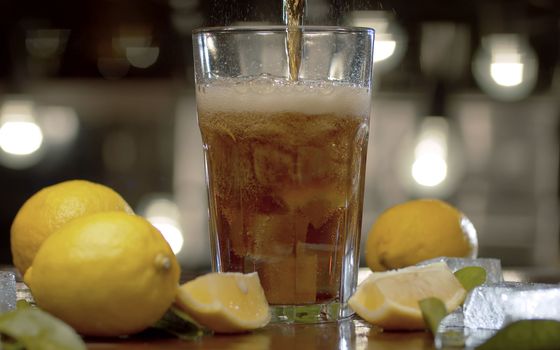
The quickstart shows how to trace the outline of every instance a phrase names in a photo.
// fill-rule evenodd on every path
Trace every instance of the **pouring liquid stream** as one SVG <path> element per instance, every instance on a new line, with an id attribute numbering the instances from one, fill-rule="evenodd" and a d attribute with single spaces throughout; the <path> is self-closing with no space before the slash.
<path id="1" fill-rule="evenodd" d="M 287 29 L 286 45 L 287 49 L 289 68 L 289 72 L 290 80 L 294 81 L 298 80 L 302 51 L 302 36 L 301 27 L 303 24 L 303 18 L 305 7 L 305 0 L 283 0 L 283 19 Z"/>

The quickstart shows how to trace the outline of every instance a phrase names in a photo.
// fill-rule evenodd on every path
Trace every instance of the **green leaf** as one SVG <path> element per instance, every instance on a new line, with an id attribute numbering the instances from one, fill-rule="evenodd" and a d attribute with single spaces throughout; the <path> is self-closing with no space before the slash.
<path id="1" fill-rule="evenodd" d="M 25 346 L 19 342 L 11 343 L 2 342 L 2 350 L 26 350 Z"/>
<path id="2" fill-rule="evenodd" d="M 431 298 L 426 298 L 419 301 L 419 306 L 422 312 L 422 315 L 426 324 L 434 335 L 436 334 L 440 323 L 443 318 L 447 315 L 447 311 L 445 306 L 443 302 L 439 299 L 434 297 L 429 297 Z"/>
<path id="3" fill-rule="evenodd" d="M 184 340 L 190 340 L 198 338 L 210 332 L 205 329 L 188 315 L 188 314 L 175 307 L 171 307 L 161 319 L 152 327 L 156 329 L 160 330 Z"/>
<path id="4" fill-rule="evenodd" d="M 21 299 L 23 300 L 18 300 L 16 303 L 16 307 L 17 309 L 21 309 L 25 308 L 32 307 L 30 303 L 25 300 Z"/>
<path id="5" fill-rule="evenodd" d="M 500 330 L 483 344 L 475 348 L 478 350 L 499 350 L 503 349 L 508 350 L 520 350 L 524 349 L 539 350 L 560 349 L 560 322 L 551 320 L 522 320 L 510 324 Z"/>
<path id="6" fill-rule="evenodd" d="M 4 343 L 5 335 L 15 341 L 5 345 L 1 344 L 7 349 L 48 350 L 85 350 L 86 346 L 80 336 L 68 325 L 62 321 L 39 309 L 21 304 L 18 304 L 18 308 L 13 311 L 0 315 L 0 332 Z"/>
<path id="7" fill-rule="evenodd" d="M 474 288 L 481 285 L 486 282 L 487 274 L 485 269 L 481 267 L 477 266 L 469 266 L 456 271 L 454 274 L 455 276 L 460 282 L 467 292 L 471 291 Z"/>

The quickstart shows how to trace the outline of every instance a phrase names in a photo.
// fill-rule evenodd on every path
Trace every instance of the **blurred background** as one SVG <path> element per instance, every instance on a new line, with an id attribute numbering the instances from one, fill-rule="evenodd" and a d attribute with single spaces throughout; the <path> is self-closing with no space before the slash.
<path id="1" fill-rule="evenodd" d="M 369 149 L 363 224 L 363 239 L 379 213 L 393 204 L 417 197 L 439 197 L 461 208 L 473 222 L 479 234 L 480 256 L 501 258 L 503 266 L 520 268 L 542 275 L 560 275 L 559 211 L 560 3 L 554 0 L 497 1 L 307 0 L 306 24 L 364 25 L 376 29 L 374 98 Z M 163 232 L 186 269 L 205 270 L 210 266 L 203 159 L 194 101 L 191 30 L 199 26 L 281 23 L 282 0 L 148 0 L 28 1 L 0 1 L 0 144 L 1 224 L 0 264 L 10 264 L 9 231 L 14 215 L 26 199 L 41 188 L 67 179 L 82 178 L 103 183 L 120 192 L 139 214 L 146 216 Z"/>

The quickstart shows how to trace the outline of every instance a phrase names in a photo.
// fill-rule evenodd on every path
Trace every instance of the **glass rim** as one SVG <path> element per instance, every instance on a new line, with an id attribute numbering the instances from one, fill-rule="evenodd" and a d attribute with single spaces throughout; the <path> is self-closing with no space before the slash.
<path id="1" fill-rule="evenodd" d="M 288 26 L 284 25 L 241 25 L 239 26 L 227 26 L 205 27 L 197 28 L 192 30 L 192 34 L 195 35 L 206 33 L 265 33 L 284 33 L 288 30 Z M 375 34 L 375 28 L 352 26 L 338 26 L 316 25 L 304 25 L 300 26 L 295 26 L 291 28 L 299 29 L 304 33 L 366 33 Z"/>

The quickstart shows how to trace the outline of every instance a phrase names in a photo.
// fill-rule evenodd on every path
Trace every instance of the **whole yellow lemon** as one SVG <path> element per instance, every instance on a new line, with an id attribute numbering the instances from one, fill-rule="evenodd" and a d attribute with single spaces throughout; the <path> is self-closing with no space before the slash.
<path id="1" fill-rule="evenodd" d="M 31 266 L 27 271 L 24 277 L 38 306 L 72 326 L 81 334 L 91 336 L 117 336 L 131 334 L 141 331 L 158 321 L 174 301 L 178 289 L 180 270 L 178 262 L 169 245 L 160 232 L 144 218 L 122 212 L 104 212 L 81 217 L 70 222 L 48 237 L 40 248 Z"/>
<path id="2" fill-rule="evenodd" d="M 14 264 L 19 271 L 23 275 L 32 262 L 35 255 L 44 240 L 56 230 L 74 218 L 93 213 L 109 211 L 121 211 L 132 213 L 132 210 L 125 200 L 116 192 L 107 186 L 83 180 L 69 180 L 42 189 L 29 198 L 19 210 L 11 226 L 11 248 Z"/>
<path id="3" fill-rule="evenodd" d="M 442 256 L 457 257 L 477 257 L 478 243 L 476 232 L 473 225 L 467 217 L 457 209 L 443 201 L 435 199 L 418 199 L 399 204 L 388 209 L 381 214 L 372 227 L 367 238 L 365 250 L 366 263 L 374 271 L 381 271 L 406 267 L 425 260 Z"/>

